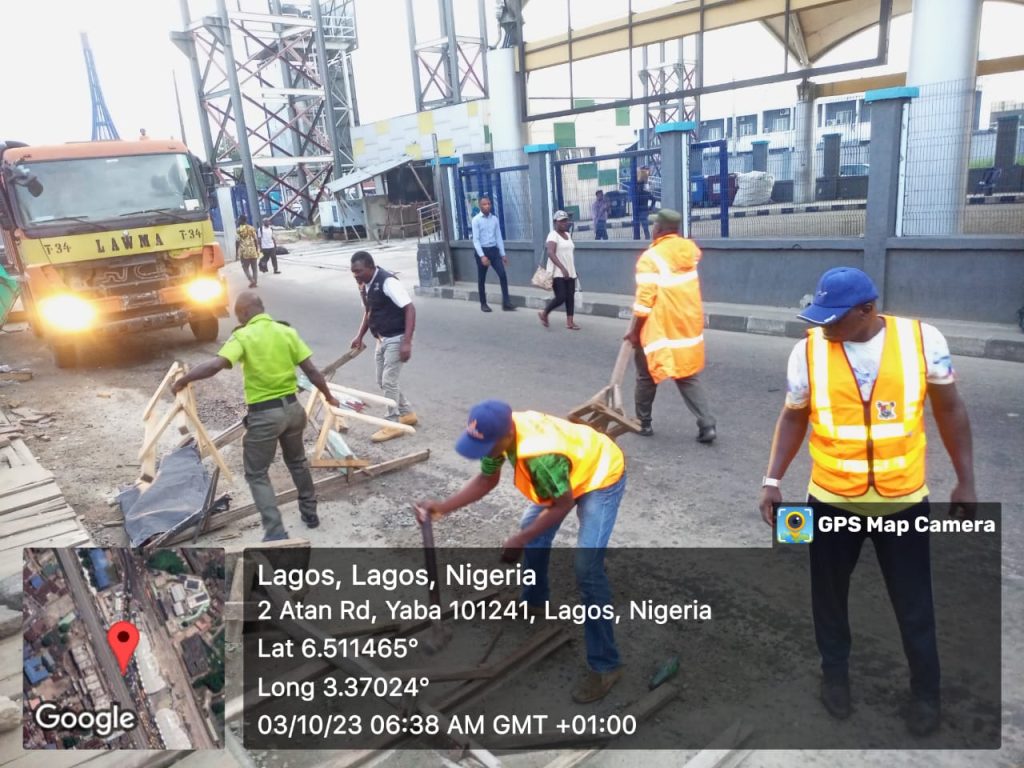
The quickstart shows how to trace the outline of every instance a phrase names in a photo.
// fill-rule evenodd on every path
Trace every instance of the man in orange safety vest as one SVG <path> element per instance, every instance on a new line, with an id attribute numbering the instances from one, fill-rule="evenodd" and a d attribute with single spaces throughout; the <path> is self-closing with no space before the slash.
<path id="1" fill-rule="evenodd" d="M 652 409 L 658 383 L 667 379 L 673 379 L 687 406 L 697 419 L 699 443 L 711 444 L 716 438 L 716 421 L 709 408 L 706 393 L 698 378 L 705 364 L 703 331 L 704 319 L 697 265 L 702 254 L 694 242 L 679 235 L 681 214 L 669 209 L 662 209 L 651 216 L 653 240 L 650 247 L 642 254 L 636 265 L 636 293 L 631 326 L 625 337 L 634 346 L 637 377 L 635 392 L 636 417 L 641 423 L 641 436 L 652 436 Z"/>
<path id="2" fill-rule="evenodd" d="M 800 447 L 810 424 L 809 450 L 812 460 L 808 502 L 814 513 L 813 539 L 809 543 L 812 609 L 816 640 L 822 661 L 821 701 L 832 716 L 844 720 L 851 712 L 848 668 L 851 640 L 847 602 L 851 576 L 865 538 L 871 538 L 897 619 L 910 669 L 911 698 L 906 725 L 916 737 L 934 732 L 940 725 L 940 674 L 931 583 L 929 533 L 918 529 L 913 522 L 930 514 L 926 487 L 924 403 L 928 396 L 939 431 L 958 478 L 951 494 L 954 514 L 971 517 L 976 507 L 971 430 L 966 408 L 958 393 L 946 340 L 935 327 L 915 320 L 878 314 L 876 303 L 879 293 L 868 275 L 857 269 L 840 266 L 821 275 L 813 303 L 798 316 L 815 325 L 793 350 L 788 364 L 786 401 L 776 426 L 767 473 L 763 480 L 758 508 L 766 524 L 776 525 L 775 510 L 782 500 L 780 481 Z M 895 523 L 907 520 L 908 531 L 899 535 L 867 524 L 821 525 L 822 518 L 871 518 L 882 514 Z"/>

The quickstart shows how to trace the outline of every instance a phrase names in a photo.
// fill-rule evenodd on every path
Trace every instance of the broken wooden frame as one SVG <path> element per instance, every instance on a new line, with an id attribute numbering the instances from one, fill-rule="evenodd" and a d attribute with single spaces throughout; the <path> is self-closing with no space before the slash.
<path id="1" fill-rule="evenodd" d="M 314 390 L 309 396 L 307 403 L 307 416 L 319 407 L 324 414 L 318 438 L 310 462 L 311 467 L 330 468 L 360 468 L 368 466 L 370 462 L 356 458 L 345 444 L 345 450 L 352 455 L 338 457 L 339 450 L 332 451 L 333 457 L 323 455 L 328 447 L 332 432 L 339 433 L 347 428 L 346 418 L 384 428 L 394 429 L 410 435 L 416 433 L 413 427 L 378 417 L 369 416 L 351 408 L 338 408 L 328 404 L 323 394 L 318 390 Z M 391 407 L 396 405 L 394 400 L 329 383 L 330 390 L 339 400 L 343 397 L 354 396 L 363 401 L 374 402 Z"/>
<path id="2" fill-rule="evenodd" d="M 625 415 L 622 398 L 621 387 L 633 348 L 631 342 L 623 341 L 618 354 L 609 383 L 588 400 L 571 411 L 568 417 L 570 421 L 586 425 L 613 438 L 630 432 L 639 433 L 641 429 L 639 422 Z"/>
<path id="3" fill-rule="evenodd" d="M 157 406 L 164 395 L 171 393 L 171 385 L 187 372 L 186 365 L 176 360 L 171 366 L 145 408 L 142 417 L 145 426 L 143 444 L 138 455 L 141 469 L 137 486 L 144 492 L 152 483 L 156 475 L 157 465 L 157 446 L 160 438 L 173 422 L 177 422 L 178 431 L 186 437 L 185 442 L 195 441 L 201 457 L 210 456 L 229 482 L 233 481 L 233 476 L 223 459 L 214 440 L 210 436 L 199 417 L 192 385 L 188 384 L 176 394 L 172 394 L 173 399 L 171 408 L 158 418 Z"/>
<path id="4" fill-rule="evenodd" d="M 313 389 L 307 401 L 307 414 L 312 424 L 319 429 L 318 446 L 310 466 L 336 468 L 339 473 L 313 482 L 318 495 L 364 480 L 402 469 L 427 460 L 430 454 L 427 449 L 376 464 L 356 458 L 337 431 L 317 422 L 316 411 L 327 405 L 319 391 Z M 254 503 L 237 508 L 220 512 L 210 509 L 201 510 L 151 542 L 149 546 L 168 546 L 189 541 L 195 542 L 198 537 L 188 532 L 199 523 L 198 534 L 214 531 L 259 512 Z M 211 438 L 204 429 L 203 434 L 211 451 L 219 457 L 218 449 L 241 438 L 246 430 L 241 419 Z M 173 381 L 185 372 L 184 365 L 174 363 L 143 413 L 148 427 L 157 402 Z M 339 400 L 350 401 L 352 396 L 387 405 L 394 402 L 375 394 L 366 393 L 331 383 L 331 388 Z M 328 379 L 340 368 L 359 355 L 362 349 L 352 348 L 321 370 Z M 344 428 L 345 416 L 362 415 L 355 411 L 328 408 L 335 428 Z M 283 504 L 297 499 L 297 491 L 292 488 L 275 495 L 277 503 Z M 156 471 L 155 443 L 153 439 L 152 469 L 143 464 L 143 476 L 148 468 L 152 479 Z M 183 437 L 178 446 L 187 445 L 196 438 L 187 430 L 183 430 Z M 415 432 L 411 427 L 384 420 L 378 420 L 403 431 Z M 190 384 L 183 392 L 189 392 L 191 411 L 196 412 Z M 140 489 L 145 490 L 149 483 L 143 485 L 140 477 Z M 331 454 L 331 459 L 323 456 L 325 450 Z M 377 422 L 366 415 L 362 420 Z M 147 430 L 147 445 L 151 433 Z"/>

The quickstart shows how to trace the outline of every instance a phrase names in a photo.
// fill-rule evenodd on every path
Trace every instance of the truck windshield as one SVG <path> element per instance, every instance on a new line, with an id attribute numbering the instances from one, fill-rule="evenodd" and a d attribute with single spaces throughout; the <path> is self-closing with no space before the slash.
<path id="1" fill-rule="evenodd" d="M 124 227 L 126 215 L 138 214 L 153 217 L 165 216 L 168 220 L 180 221 L 182 213 L 206 211 L 200 184 L 188 156 L 180 152 L 148 155 L 42 161 L 25 164 L 44 187 L 40 197 L 33 197 L 25 187 L 16 187 L 16 199 L 25 224 L 29 227 L 44 227 L 49 223 L 66 225 L 70 221 L 98 223 L 111 220 L 113 227 Z"/>

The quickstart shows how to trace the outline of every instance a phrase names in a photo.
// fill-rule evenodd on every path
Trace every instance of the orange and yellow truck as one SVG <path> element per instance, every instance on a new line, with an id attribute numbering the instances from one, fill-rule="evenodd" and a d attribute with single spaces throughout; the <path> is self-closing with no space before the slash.
<path id="1" fill-rule="evenodd" d="M 219 318 L 227 315 L 227 289 L 221 270 L 225 262 L 210 221 L 209 196 L 201 162 L 181 142 L 151 140 L 86 142 L 34 147 L 16 142 L 0 142 L 0 229 L 9 270 L 17 276 L 25 309 L 33 331 L 50 345 L 58 367 L 74 367 L 79 343 L 86 339 L 108 339 L 113 335 L 188 325 L 197 340 L 212 341 L 219 335 Z"/>

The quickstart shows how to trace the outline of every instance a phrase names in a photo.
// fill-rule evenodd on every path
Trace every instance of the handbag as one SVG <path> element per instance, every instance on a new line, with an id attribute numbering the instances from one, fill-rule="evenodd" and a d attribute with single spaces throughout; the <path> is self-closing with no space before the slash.
<path id="1" fill-rule="evenodd" d="M 553 276 L 546 269 L 543 263 L 537 267 L 531 279 L 531 284 L 544 290 L 551 291 L 553 288 Z"/>

